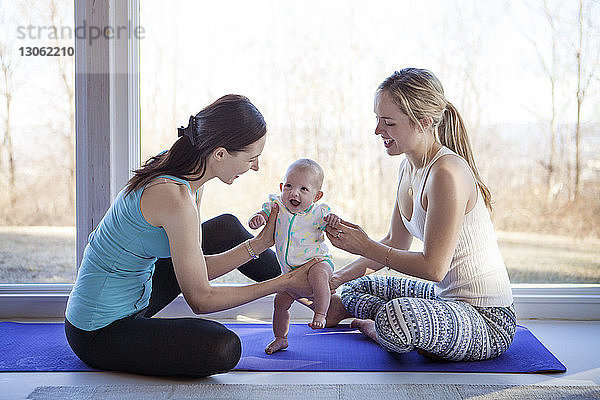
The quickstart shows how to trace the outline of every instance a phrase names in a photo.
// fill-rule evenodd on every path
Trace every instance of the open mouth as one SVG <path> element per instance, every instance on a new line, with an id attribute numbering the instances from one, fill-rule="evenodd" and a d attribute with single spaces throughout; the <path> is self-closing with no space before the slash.
<path id="1" fill-rule="evenodd" d="M 387 148 L 391 147 L 393 145 L 394 141 L 393 139 L 384 139 L 384 146 Z"/>
<path id="2" fill-rule="evenodd" d="M 298 207 L 301 203 L 300 201 L 293 199 L 291 199 L 289 200 L 291 205 L 295 207 Z"/>

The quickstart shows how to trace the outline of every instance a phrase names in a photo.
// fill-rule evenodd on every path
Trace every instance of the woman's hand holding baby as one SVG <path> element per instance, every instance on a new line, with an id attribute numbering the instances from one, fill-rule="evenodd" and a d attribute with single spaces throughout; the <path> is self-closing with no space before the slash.
<path id="1" fill-rule="evenodd" d="M 313 258 L 304 264 L 296 268 L 292 271 L 283 275 L 284 277 L 288 278 L 288 283 L 286 289 L 288 292 L 293 294 L 299 298 L 313 298 L 313 290 L 308 280 L 308 272 L 312 266 L 324 260 L 320 258 Z"/>
<path id="2" fill-rule="evenodd" d="M 328 238 L 334 246 L 354 254 L 361 256 L 365 254 L 367 248 L 372 241 L 362 228 L 359 226 L 343 220 L 340 220 L 338 226 L 328 225 L 325 232 Z"/>
<path id="3" fill-rule="evenodd" d="M 258 227 L 265 225 L 262 231 L 253 239 L 257 247 L 252 246 L 257 253 L 261 253 L 267 249 L 274 245 L 275 241 L 274 236 L 275 230 L 275 226 L 279 210 L 278 204 L 274 204 L 272 208 L 268 219 L 264 222 L 257 226 Z M 260 215 L 264 220 L 264 216 Z"/>

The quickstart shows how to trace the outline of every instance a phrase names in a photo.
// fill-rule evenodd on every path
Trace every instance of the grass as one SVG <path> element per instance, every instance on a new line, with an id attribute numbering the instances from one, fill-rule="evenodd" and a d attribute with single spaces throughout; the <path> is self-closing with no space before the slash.
<path id="1" fill-rule="evenodd" d="M 512 283 L 600 283 L 600 239 L 579 240 L 564 236 L 509 232 L 498 232 L 499 243 Z M 71 227 L 0 227 L 0 283 L 73 283 L 76 277 L 75 236 L 75 229 Z M 354 259 L 351 255 L 335 249 L 332 252 L 336 266 L 341 266 Z M 245 283 L 250 281 L 238 272 L 234 271 L 216 281 L 221 282 L 236 282 Z M 413 249 L 418 250 L 421 244 L 415 243 Z"/>

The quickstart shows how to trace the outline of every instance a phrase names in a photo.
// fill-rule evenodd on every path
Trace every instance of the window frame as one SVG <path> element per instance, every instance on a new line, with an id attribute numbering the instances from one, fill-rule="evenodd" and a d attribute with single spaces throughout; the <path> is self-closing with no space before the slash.
<path id="1" fill-rule="evenodd" d="M 76 40 L 76 95 L 75 99 L 77 160 L 76 167 L 77 200 L 76 204 L 77 250 L 77 264 L 79 266 L 88 235 L 97 224 L 120 189 L 129 179 L 130 171 L 138 167 L 140 162 L 140 116 L 139 73 L 140 69 L 139 40 L 135 34 L 125 40 L 96 40 L 88 47 L 85 38 Z M 512 284 L 518 318 L 523 319 L 600 320 L 600 284 Z M 63 318 L 66 302 L 73 284 L 0 284 L 0 318 Z M 89 26 L 122 25 L 128 21 L 135 27 L 140 25 L 140 0 L 75 0 L 75 25 L 80 26 L 86 21 Z M 268 321 L 271 317 L 273 296 L 268 296 L 245 305 L 208 316 L 221 319 L 236 319 L 239 315 Z M 164 315 L 191 315 L 191 311 L 181 295 L 165 310 Z M 310 318 L 310 313 L 305 307 L 294 305 L 294 318 Z M 107 71 L 98 75 L 97 71 Z"/>
<path id="2" fill-rule="evenodd" d="M 555 284 L 551 285 L 535 284 L 512 284 L 515 308 L 519 320 L 535 319 L 586 320 L 600 320 L 600 285 L 588 284 Z M 68 297 L 73 284 L 0 284 L 0 318 L 63 318 Z M 274 295 L 270 295 L 242 306 L 202 316 L 223 320 L 240 320 L 240 318 L 271 321 Z M 161 316 L 170 317 L 195 316 L 181 294 L 166 309 L 161 312 Z M 309 319 L 313 315 L 308 308 L 296 303 L 291 310 L 294 319 Z"/>
<path id="3" fill-rule="evenodd" d="M 140 139 L 139 38 L 135 35 L 126 35 L 125 37 L 109 39 L 101 38 L 87 42 L 86 38 L 75 38 L 75 68 L 76 72 L 75 101 L 76 129 L 76 228 L 77 267 L 80 263 L 89 233 L 93 231 L 120 190 L 128 180 L 132 170 L 139 167 L 141 150 Z M 75 26 L 118 27 L 138 27 L 140 18 L 140 0 L 119 1 L 115 0 L 76 0 L 75 5 Z"/>

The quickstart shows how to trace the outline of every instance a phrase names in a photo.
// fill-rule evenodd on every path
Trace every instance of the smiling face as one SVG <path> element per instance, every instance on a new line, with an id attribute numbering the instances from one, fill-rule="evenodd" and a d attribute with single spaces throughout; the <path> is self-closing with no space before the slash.
<path id="1" fill-rule="evenodd" d="M 213 155 L 218 162 L 215 163 L 215 175 L 223 182 L 227 184 L 232 184 L 234 180 L 251 169 L 258 172 L 259 166 L 258 159 L 264 148 L 266 141 L 266 134 L 250 145 L 243 151 L 230 154 L 223 148 L 216 149 Z"/>
<path id="2" fill-rule="evenodd" d="M 308 209 L 314 202 L 319 200 L 323 194 L 320 190 L 321 185 L 318 175 L 314 169 L 309 167 L 295 167 L 291 166 L 288 170 L 284 179 L 284 182 L 280 183 L 281 195 L 281 199 L 283 203 L 290 212 L 295 213 L 302 212 Z"/>
<path id="3" fill-rule="evenodd" d="M 389 155 L 397 155 L 405 153 L 412 150 L 418 142 L 418 136 L 417 129 L 406 114 L 404 114 L 394 102 L 387 90 L 379 91 L 375 96 L 375 105 L 374 110 L 377 120 L 377 124 L 375 131 L 375 135 L 381 135 L 386 151 Z"/>

